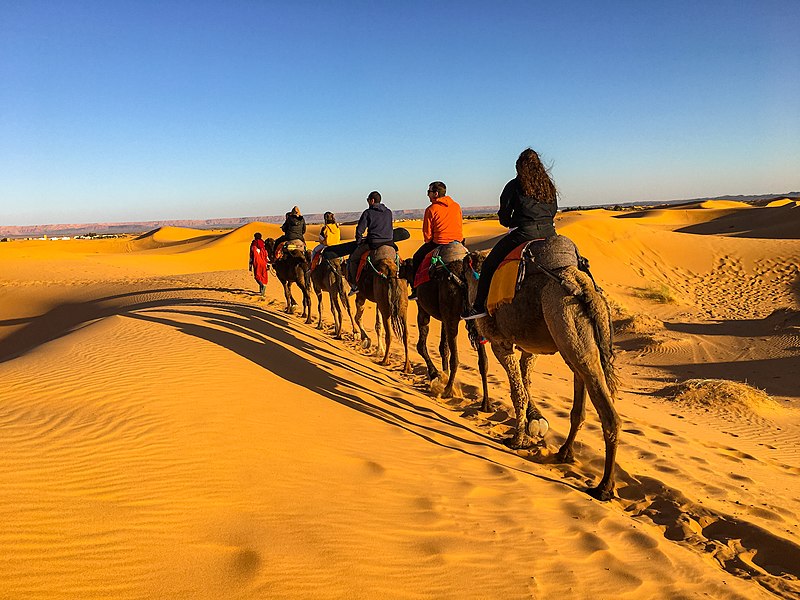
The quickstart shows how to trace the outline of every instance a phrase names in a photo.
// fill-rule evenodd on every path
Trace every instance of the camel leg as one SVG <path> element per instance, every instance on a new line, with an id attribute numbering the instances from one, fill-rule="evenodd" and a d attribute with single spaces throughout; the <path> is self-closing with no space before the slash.
<path id="1" fill-rule="evenodd" d="M 443 321 L 441 322 L 441 331 L 439 349 L 442 366 L 442 370 L 447 373 L 450 372 L 450 350 L 447 330 Z"/>
<path id="2" fill-rule="evenodd" d="M 427 338 L 429 333 L 431 316 L 418 304 L 418 310 L 417 319 L 419 335 L 418 335 L 417 350 L 424 360 L 427 368 L 429 381 L 435 380 L 439 375 L 437 368 L 433 363 L 429 355 L 427 348 Z"/>
<path id="3" fill-rule="evenodd" d="M 449 361 L 449 377 L 446 385 L 443 391 L 443 398 L 451 398 L 453 395 L 453 389 L 458 369 L 458 358 L 457 337 L 459 320 L 452 321 L 448 320 L 443 320 L 441 324 L 442 326 L 442 337 L 446 340 L 445 351 Z"/>
<path id="4" fill-rule="evenodd" d="M 570 429 L 566 440 L 559 450 L 557 456 L 558 461 L 564 463 L 569 463 L 574 462 L 573 444 L 580 429 L 585 419 L 585 402 L 586 396 L 585 389 L 585 385 L 582 379 L 575 372 L 574 377 L 574 389 L 573 404 L 570 414 Z"/>
<path id="5" fill-rule="evenodd" d="M 548 327 L 562 357 L 585 386 L 586 391 L 600 418 L 605 445 L 605 456 L 604 473 L 598 486 L 587 491 L 592 497 L 605 501 L 612 498 L 614 494 L 614 470 L 620 424 L 620 420 L 614 406 L 613 397 L 607 385 L 594 335 L 591 322 L 583 313 L 572 310 L 550 310 L 544 309 Z"/>
<path id="6" fill-rule="evenodd" d="M 535 403 L 531 397 L 531 384 L 533 371 L 538 355 L 522 350 L 522 354 L 520 362 L 521 374 L 524 387 L 527 393 L 528 403 L 526 409 L 527 429 L 527 433 L 533 437 L 543 437 L 549 428 L 549 423 L 543 416 Z"/>
<path id="7" fill-rule="evenodd" d="M 484 412 L 489 412 L 491 408 L 488 389 L 488 359 L 486 351 L 485 344 L 478 344 L 477 355 L 478 353 L 478 364 L 482 382 L 483 399 L 480 410 Z"/>
<path id="8" fill-rule="evenodd" d="M 309 287 L 308 285 L 302 285 L 301 290 L 303 294 L 303 304 L 304 310 L 302 316 L 306 318 L 305 323 L 310 325 L 313 321 L 312 314 L 312 306 L 310 294 Z M 308 283 L 307 279 L 305 283 Z"/>
<path id="9" fill-rule="evenodd" d="M 496 357 L 505 370 L 509 381 L 512 402 L 514 407 L 517 425 L 513 436 L 506 444 L 513 449 L 527 448 L 532 446 L 533 442 L 527 434 L 527 409 L 528 399 L 521 373 L 518 359 L 514 351 L 514 345 L 509 342 L 492 342 L 492 350 Z"/>
<path id="10" fill-rule="evenodd" d="M 356 307 L 355 322 L 360 332 L 362 348 L 367 349 L 371 346 L 371 341 L 368 334 L 362 325 L 362 319 L 365 307 L 366 300 L 362 296 L 357 296 L 355 302 Z"/>
<path id="11" fill-rule="evenodd" d="M 319 318 L 318 322 L 317 329 L 322 329 L 323 325 L 323 312 L 322 308 L 323 300 L 323 293 L 321 288 L 317 289 L 315 285 L 315 293 L 317 298 L 318 312 Z"/>
<path id="12" fill-rule="evenodd" d="M 404 354 L 405 358 L 403 370 L 404 373 L 408 374 L 412 373 L 412 370 L 410 362 L 408 346 L 408 335 L 407 314 L 405 311 L 402 316 L 402 327 L 401 336 L 404 349 Z M 403 290 L 403 295 L 407 294 L 407 290 Z"/>
<path id="13" fill-rule="evenodd" d="M 599 500 L 604 501 L 613 498 L 615 485 L 614 472 L 620 425 L 620 420 L 613 403 L 613 399 L 606 385 L 598 360 L 597 371 L 594 377 L 584 378 L 589 396 L 600 417 L 605 445 L 605 457 L 604 472 L 600 483 L 595 487 L 588 490 L 589 495 Z"/>
<path id="14" fill-rule="evenodd" d="M 381 351 L 383 351 L 383 357 L 379 364 L 383 366 L 388 366 L 391 340 L 391 331 L 389 311 L 387 311 L 385 315 L 379 306 L 376 311 L 376 336 L 379 341 L 378 348 L 376 354 L 380 355 Z M 383 342 L 384 348 L 381 348 L 381 322 L 384 330 L 384 335 Z"/>
<path id="15" fill-rule="evenodd" d="M 341 339 L 342 329 L 342 311 L 339 303 L 338 292 L 335 281 L 328 280 L 329 295 L 329 299 L 335 330 L 335 339 Z"/>
<path id="16" fill-rule="evenodd" d="M 290 288 L 291 284 L 288 280 L 283 283 L 284 292 L 286 301 L 286 310 L 285 312 L 289 314 L 293 314 L 294 302 L 292 297 Z"/>
<path id="17" fill-rule="evenodd" d="M 347 313 L 351 321 L 351 325 L 353 334 L 355 338 L 356 325 L 351 308 L 349 299 L 343 289 L 341 289 L 340 294 L 341 299 L 347 311 Z"/>

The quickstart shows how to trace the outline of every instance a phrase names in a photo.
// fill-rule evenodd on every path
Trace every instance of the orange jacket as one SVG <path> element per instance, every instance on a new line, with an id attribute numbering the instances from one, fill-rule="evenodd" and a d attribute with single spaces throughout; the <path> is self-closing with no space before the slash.
<path id="1" fill-rule="evenodd" d="M 462 217 L 461 206 L 448 196 L 444 196 L 431 201 L 431 205 L 425 210 L 422 229 L 424 242 L 433 242 L 437 244 L 444 244 L 454 241 L 459 241 L 463 240 Z"/>

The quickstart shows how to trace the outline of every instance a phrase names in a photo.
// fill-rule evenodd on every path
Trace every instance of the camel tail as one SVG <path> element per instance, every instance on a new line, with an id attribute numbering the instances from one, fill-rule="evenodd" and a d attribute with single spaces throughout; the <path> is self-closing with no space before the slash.
<path id="1" fill-rule="evenodd" d="M 390 309 L 390 318 L 392 329 L 398 337 L 403 335 L 405 327 L 405 323 L 401 316 L 403 312 L 402 302 L 404 298 L 403 290 L 401 289 L 400 280 L 398 276 L 398 268 L 394 261 L 386 259 L 379 261 L 377 269 L 380 273 L 386 277 L 388 284 L 388 297 Z"/>
<path id="2" fill-rule="evenodd" d="M 614 369 L 613 327 L 610 310 L 605 297 L 601 291 L 597 289 L 593 281 L 588 277 L 576 270 L 568 269 L 574 277 L 570 277 L 581 289 L 581 299 L 593 326 L 595 338 L 600 355 L 601 365 L 605 376 L 606 382 L 612 397 L 616 397 L 619 386 L 619 380 Z"/>

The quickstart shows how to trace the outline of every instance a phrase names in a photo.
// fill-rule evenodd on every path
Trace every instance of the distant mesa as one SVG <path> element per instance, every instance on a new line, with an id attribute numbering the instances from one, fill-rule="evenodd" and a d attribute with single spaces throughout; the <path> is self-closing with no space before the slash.
<path id="1" fill-rule="evenodd" d="M 150 239 L 165 227 L 172 227 L 197 230 L 222 229 L 235 230 L 255 222 L 276 225 L 283 223 L 284 215 L 188 220 L 175 220 L 105 223 L 55 224 L 14 226 L 0 225 L 0 236 L 10 238 L 52 236 L 73 236 L 90 234 L 139 234 L 136 239 L 143 240 Z M 635 202 L 585 206 L 562 207 L 562 212 L 603 208 L 609 210 L 626 211 L 657 207 L 675 207 L 683 205 L 701 207 L 703 203 L 711 200 L 758 206 L 783 206 L 800 200 L 800 192 L 791 192 L 784 194 L 741 196 L 725 196 L 687 200 Z M 465 219 L 492 218 L 496 216 L 497 205 L 462 207 Z M 422 219 L 425 206 L 413 209 L 393 209 L 395 221 Z M 344 225 L 354 225 L 361 214 L 361 210 L 349 212 L 336 212 L 337 220 Z M 323 222 L 323 213 L 312 213 L 304 215 L 308 224 L 319 224 Z M 721 208 L 717 203 L 713 208 Z"/>

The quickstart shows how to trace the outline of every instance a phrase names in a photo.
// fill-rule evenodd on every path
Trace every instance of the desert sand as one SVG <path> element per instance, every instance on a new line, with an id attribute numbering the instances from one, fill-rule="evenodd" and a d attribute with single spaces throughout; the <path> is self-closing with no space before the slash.
<path id="1" fill-rule="evenodd" d="M 281 286 L 272 275 L 263 300 L 247 268 L 248 247 L 254 231 L 277 237 L 278 227 L 256 222 L 230 232 L 164 228 L 138 239 L 15 241 L 0 246 L 0 599 L 268 598 L 800 598 L 800 206 L 788 199 L 760 207 L 730 201 L 630 211 L 586 210 L 559 214 L 556 228 L 577 243 L 613 306 L 621 390 L 616 404 L 623 421 L 617 464 L 617 498 L 602 504 L 584 493 L 602 472 L 603 446 L 597 415 L 590 409 L 577 441 L 575 465 L 554 464 L 552 456 L 568 432 L 572 376 L 558 355 L 540 357 L 532 388 L 551 426 L 544 448 L 513 452 L 502 443 L 514 423 L 505 373 L 490 355 L 491 413 L 479 412 L 480 384 L 475 354 L 461 330 L 460 398 L 442 399 L 430 388 L 418 353 L 415 304 L 408 308 L 413 375 L 401 374 L 401 348 L 395 341 L 388 369 L 355 341 L 345 318 L 346 340 L 334 340 L 326 297 L 321 331 L 284 312 Z M 505 230 L 492 220 L 465 222 L 466 243 L 473 249 L 488 248 Z M 708 379 L 747 384 L 754 393 L 714 393 Z M 420 222 L 405 222 L 413 237 L 400 245 L 406 257 L 421 243 Z M 428 343 L 436 355 L 438 323 Z M 372 328 L 374 306 L 364 320 Z"/>

